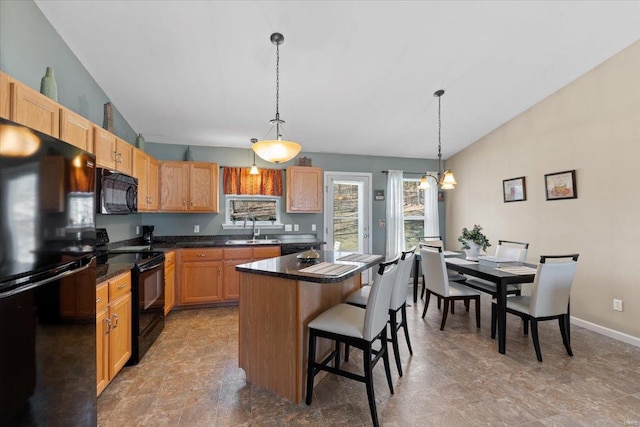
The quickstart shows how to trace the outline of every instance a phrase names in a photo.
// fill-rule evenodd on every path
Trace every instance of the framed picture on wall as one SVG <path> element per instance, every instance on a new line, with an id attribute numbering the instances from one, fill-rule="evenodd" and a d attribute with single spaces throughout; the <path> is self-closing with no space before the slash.
<path id="1" fill-rule="evenodd" d="M 503 180 L 503 196 L 504 202 L 511 202 L 522 201 L 526 200 L 526 181 L 525 177 L 519 177 L 517 178 Z"/>
<path id="2" fill-rule="evenodd" d="M 567 171 L 548 174 L 545 175 L 546 200 L 551 200 L 570 199 L 577 198 L 577 191 L 575 170 Z"/>
<path id="3" fill-rule="evenodd" d="M 374 189 L 374 199 L 377 201 L 381 201 L 385 200 L 384 190 L 380 189 L 376 189 L 375 191 Z"/>

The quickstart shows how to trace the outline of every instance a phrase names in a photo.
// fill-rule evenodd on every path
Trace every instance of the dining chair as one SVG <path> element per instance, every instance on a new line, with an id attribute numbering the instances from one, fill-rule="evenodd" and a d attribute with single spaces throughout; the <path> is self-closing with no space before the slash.
<path id="1" fill-rule="evenodd" d="M 438 235 L 439 236 L 425 236 L 420 242 L 421 247 L 425 245 L 430 246 L 440 246 L 444 251 L 444 246 L 442 238 Z M 467 277 L 461 274 L 453 272 L 448 272 L 449 281 L 453 281 L 463 283 L 467 280 Z M 420 298 L 423 299 L 425 291 L 424 280 L 423 276 L 423 286 Z M 441 306 L 441 301 L 438 297 L 438 308 L 442 307 Z M 453 310 L 453 304 L 452 307 Z"/>
<path id="2" fill-rule="evenodd" d="M 399 351 L 398 332 L 403 327 L 405 337 L 410 354 L 413 355 L 407 324 L 406 303 L 409 278 L 414 263 L 416 246 L 415 246 L 401 253 L 398 263 L 398 272 L 393 287 L 389 309 L 389 323 L 391 336 L 389 340 L 392 344 L 397 368 L 400 377 L 403 375 Z M 355 292 L 350 295 L 345 301 L 349 304 L 354 305 L 362 308 L 366 308 L 371 290 L 371 286 L 363 286 Z M 345 361 L 348 361 L 349 355 L 349 348 L 347 344 L 345 347 Z M 398 313 L 400 312 L 401 319 L 398 323 Z"/>
<path id="3" fill-rule="evenodd" d="M 332 307 L 322 313 L 309 323 L 309 340 L 307 374 L 306 404 L 310 405 L 312 401 L 314 377 L 321 371 L 325 371 L 365 383 L 371 415 L 374 426 L 379 426 L 375 400 L 372 369 L 382 357 L 390 393 L 394 393 L 390 370 L 387 345 L 387 323 L 389 306 L 394 285 L 399 269 L 397 264 L 399 257 L 391 261 L 380 263 L 377 275 L 372 284 L 366 308 L 343 303 Z M 363 350 L 364 375 L 358 375 L 352 372 L 340 369 L 340 349 L 341 343 Z M 328 339 L 335 342 L 335 348 L 322 362 L 316 362 L 316 341 L 318 337 Z M 374 349 L 374 345 L 379 339 L 380 349 Z M 330 361 L 334 360 L 333 367 L 329 366 Z"/>
<path id="4" fill-rule="evenodd" d="M 476 326 L 480 329 L 480 292 L 466 287 L 462 284 L 455 282 L 449 280 L 444 256 L 442 252 L 442 247 L 425 245 L 421 249 L 420 253 L 423 270 L 423 277 L 425 281 L 426 295 L 424 309 L 421 318 L 425 317 L 429 303 L 431 294 L 433 294 L 444 300 L 444 306 L 440 330 L 443 330 L 445 326 L 450 302 L 462 299 L 468 312 L 471 299 L 475 301 Z"/>
<path id="5" fill-rule="evenodd" d="M 525 262 L 528 250 L 529 243 L 504 240 L 499 240 L 496 248 L 495 257 L 507 259 L 520 262 Z M 478 278 L 470 278 L 463 283 L 469 287 L 489 294 L 495 299 L 497 295 L 497 285 L 492 282 Z M 521 295 L 522 285 L 517 283 L 507 285 L 507 295 Z"/>
<path id="6" fill-rule="evenodd" d="M 573 356 L 570 344 L 570 326 L 569 307 L 570 291 L 577 265 L 578 253 L 568 255 L 544 255 L 540 257 L 532 290 L 531 296 L 514 296 L 506 299 L 506 311 L 522 318 L 524 326 L 524 334 L 528 334 L 528 323 L 531 322 L 531 334 L 538 362 L 542 362 L 537 325 L 538 321 L 558 319 L 560 331 L 562 336 L 563 343 L 569 356 Z M 495 298 L 492 305 L 491 337 L 495 338 L 497 326 L 497 304 Z"/>

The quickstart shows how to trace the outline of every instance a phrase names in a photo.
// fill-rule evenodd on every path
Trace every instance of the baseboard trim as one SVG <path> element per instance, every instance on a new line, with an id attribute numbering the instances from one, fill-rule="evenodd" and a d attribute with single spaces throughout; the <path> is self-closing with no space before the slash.
<path id="1" fill-rule="evenodd" d="M 640 348 L 640 338 L 636 337 L 590 322 L 571 316 L 571 323 L 584 328 L 620 341 L 633 345 Z"/>

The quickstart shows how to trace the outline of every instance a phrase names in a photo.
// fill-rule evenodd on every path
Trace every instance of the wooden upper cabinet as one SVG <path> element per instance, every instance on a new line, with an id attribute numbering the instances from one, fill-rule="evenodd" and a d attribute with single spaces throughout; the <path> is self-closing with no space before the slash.
<path id="1" fill-rule="evenodd" d="M 187 211 L 187 199 L 189 188 L 188 186 L 189 182 L 188 178 L 189 168 L 187 162 L 160 161 L 160 210 L 167 211 Z"/>
<path id="2" fill-rule="evenodd" d="M 158 184 L 159 162 L 155 159 L 139 149 L 133 148 L 133 176 L 138 179 L 138 211 L 153 211 L 158 210 L 159 205 L 158 188 Z"/>
<path id="3" fill-rule="evenodd" d="M 128 175 L 133 175 L 133 146 L 104 129 L 93 124 L 94 132 L 94 142 L 96 158 L 96 162 L 100 166 L 111 170 L 115 170 Z"/>
<path id="4" fill-rule="evenodd" d="M 219 212 L 218 189 L 219 169 L 217 163 L 169 161 L 160 163 L 160 211 L 206 212 Z"/>
<path id="5" fill-rule="evenodd" d="M 219 208 L 218 197 L 218 190 L 219 168 L 217 163 L 190 163 L 189 168 L 190 188 L 189 186 L 190 203 L 189 210 L 193 211 L 214 212 L 218 212 Z"/>
<path id="6" fill-rule="evenodd" d="M 56 102 L 20 82 L 14 80 L 10 81 L 11 93 L 10 120 L 27 126 L 54 137 L 58 138 L 60 134 L 60 105 Z"/>
<path id="7" fill-rule="evenodd" d="M 10 94 L 11 92 L 11 88 L 10 84 L 11 80 L 10 76 L 0 70 L 0 117 L 10 119 L 10 102 L 11 98 Z"/>
<path id="8" fill-rule="evenodd" d="M 72 111 L 65 108 L 60 108 L 60 139 L 84 150 L 92 153 L 94 152 L 93 135 L 93 124 L 88 120 Z"/>
<path id="9" fill-rule="evenodd" d="M 116 160 L 117 156 L 116 145 L 116 136 L 104 129 L 94 124 L 94 142 L 96 161 L 99 166 L 112 170 L 116 170 Z"/>
<path id="10" fill-rule="evenodd" d="M 133 171 L 133 167 L 132 163 L 133 159 L 133 146 L 127 142 L 121 139 L 116 137 L 116 143 L 117 159 L 116 170 L 123 173 L 128 175 L 132 175 Z"/>
<path id="11" fill-rule="evenodd" d="M 315 167 L 291 166 L 286 169 L 286 209 L 287 213 L 321 213 L 323 209 L 323 169 Z"/>

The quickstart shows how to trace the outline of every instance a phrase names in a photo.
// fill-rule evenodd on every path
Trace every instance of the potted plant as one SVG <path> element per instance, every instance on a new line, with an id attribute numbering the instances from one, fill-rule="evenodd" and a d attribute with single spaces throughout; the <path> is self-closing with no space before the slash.
<path id="1" fill-rule="evenodd" d="M 491 245 L 488 239 L 484 233 L 482 233 L 482 227 L 476 224 L 470 231 L 465 227 L 462 229 L 462 235 L 457 239 L 463 245 L 462 248 L 464 249 L 467 256 L 466 258 L 470 260 L 478 260 L 478 255 L 481 248 L 484 252 Z"/>

